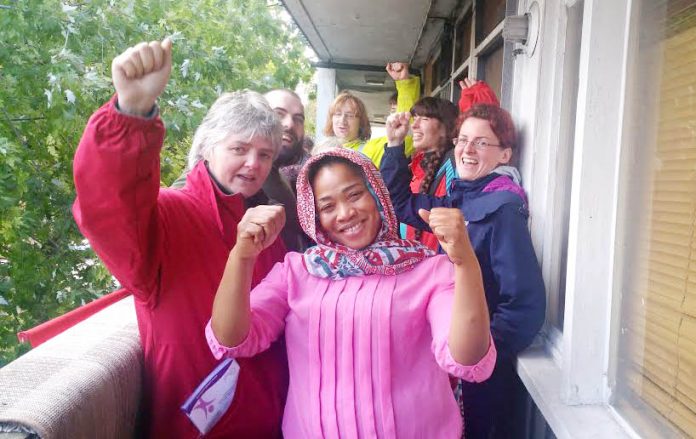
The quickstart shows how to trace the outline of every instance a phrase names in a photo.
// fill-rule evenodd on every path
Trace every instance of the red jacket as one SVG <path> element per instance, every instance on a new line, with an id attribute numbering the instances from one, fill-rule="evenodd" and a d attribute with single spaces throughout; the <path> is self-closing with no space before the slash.
<path id="1" fill-rule="evenodd" d="M 90 118 L 75 156 L 74 173 L 77 197 L 72 211 L 80 229 L 112 274 L 135 296 L 136 310 L 144 356 L 143 410 L 148 436 L 155 438 L 197 438 L 200 434 L 179 408 L 197 386 L 217 364 L 208 348 L 204 335 L 205 326 L 211 315 L 213 301 L 228 255 L 236 240 L 236 225 L 247 208 L 242 195 L 224 195 L 212 181 L 203 162 L 193 169 L 184 188 L 180 190 L 160 188 L 160 155 L 165 131 L 161 118 L 145 119 L 123 115 L 116 110 L 112 99 Z M 207 437 L 279 437 L 281 420 L 287 388 L 287 362 L 283 345 L 276 343 L 267 351 L 251 359 L 238 359 L 241 369 L 233 405 Z M 274 263 L 283 259 L 285 248 L 278 240 L 261 254 L 255 266 L 253 286 L 263 278 Z"/>

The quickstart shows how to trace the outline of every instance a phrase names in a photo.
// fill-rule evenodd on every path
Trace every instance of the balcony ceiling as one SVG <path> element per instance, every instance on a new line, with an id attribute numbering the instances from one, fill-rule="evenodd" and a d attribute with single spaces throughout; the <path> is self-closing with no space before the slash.
<path id="1" fill-rule="evenodd" d="M 386 63 L 392 61 L 403 61 L 411 63 L 412 68 L 419 69 L 425 64 L 427 56 L 441 34 L 445 20 L 453 15 L 458 0 L 283 0 L 284 5 L 314 50 L 319 60 L 318 65 L 336 69 L 337 86 L 341 90 L 351 90 L 363 98 L 371 113 L 380 115 L 385 112 L 389 95 L 395 90 L 393 83 L 384 70 Z"/>
<path id="2" fill-rule="evenodd" d="M 445 18 L 450 18 L 458 0 L 283 0 L 286 8 L 304 34 L 320 60 L 324 62 L 377 66 L 383 66 L 389 61 L 417 61 L 421 63 L 413 67 L 420 68 L 425 60 L 417 59 L 417 49 L 424 44 L 428 45 L 434 42 L 427 34 L 442 27 Z"/>

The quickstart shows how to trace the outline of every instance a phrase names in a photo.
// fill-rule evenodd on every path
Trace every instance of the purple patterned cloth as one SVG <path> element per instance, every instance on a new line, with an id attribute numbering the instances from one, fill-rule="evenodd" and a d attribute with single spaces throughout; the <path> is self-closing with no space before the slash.
<path id="1" fill-rule="evenodd" d="M 523 188 L 514 182 L 509 176 L 505 175 L 500 175 L 485 186 L 482 192 L 487 192 L 508 191 L 514 193 L 520 197 L 523 201 L 526 207 L 528 204 L 528 202 L 526 194 Z"/>

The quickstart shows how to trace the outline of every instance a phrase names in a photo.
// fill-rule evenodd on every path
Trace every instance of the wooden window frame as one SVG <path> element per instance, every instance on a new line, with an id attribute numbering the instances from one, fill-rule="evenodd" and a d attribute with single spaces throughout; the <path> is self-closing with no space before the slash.
<path id="1" fill-rule="evenodd" d="M 575 124 L 572 151 L 573 155 L 567 252 L 567 269 L 563 332 L 546 326 L 543 343 L 521 355 L 518 362 L 518 373 L 533 399 L 557 437 L 639 437 L 632 427 L 611 405 L 615 382 L 621 299 L 625 254 L 625 238 L 620 229 L 625 214 L 624 183 L 630 164 L 623 161 L 630 144 L 628 133 L 627 93 L 632 54 L 636 47 L 632 37 L 636 26 L 634 1 L 610 2 L 599 0 L 575 1 L 529 0 L 522 5 L 536 1 L 542 8 L 542 44 L 535 55 L 515 63 L 515 87 L 512 100 L 512 112 L 517 124 L 523 128 L 524 151 L 522 173 L 530 193 L 531 226 L 532 236 L 540 261 L 549 261 L 549 230 L 553 229 L 554 187 L 570 183 L 557 173 L 556 162 L 561 135 L 555 115 L 563 111 L 563 61 L 555 56 L 565 52 L 561 42 L 567 26 L 567 8 L 580 5 L 583 11 Z M 518 15 L 526 12 L 521 6 Z"/>
<path id="2" fill-rule="evenodd" d="M 456 78 L 468 69 L 470 79 L 475 79 L 479 77 L 478 65 L 479 59 L 487 54 L 492 47 L 502 43 L 502 32 L 504 24 L 504 19 L 484 39 L 480 44 L 476 45 L 476 33 L 478 24 L 476 17 L 476 4 L 486 0 L 468 0 L 463 3 L 452 28 L 453 30 L 451 69 L 449 77 L 446 82 L 440 84 L 430 92 L 430 96 L 438 96 L 450 86 L 449 93 L 445 97 L 454 101 L 456 86 L 457 88 Z M 501 95 L 501 103 L 504 107 L 508 107 L 512 87 L 513 49 L 510 45 L 504 43 L 502 80 Z M 456 50 L 457 36 L 457 29 L 469 13 L 472 21 L 469 39 L 470 44 L 469 56 L 464 58 L 459 65 L 455 64 L 457 56 Z M 517 0 L 506 0 L 506 15 L 517 6 Z M 432 61 L 440 54 L 439 50 L 431 56 Z"/>

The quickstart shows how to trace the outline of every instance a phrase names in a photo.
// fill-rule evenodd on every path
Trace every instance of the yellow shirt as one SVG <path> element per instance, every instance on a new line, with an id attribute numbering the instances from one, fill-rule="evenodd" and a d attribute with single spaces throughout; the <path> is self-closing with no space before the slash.
<path id="1" fill-rule="evenodd" d="M 408 112 L 418 99 L 420 95 L 420 79 L 416 75 L 408 79 L 395 81 L 398 93 L 397 104 L 397 112 Z M 371 159 L 375 166 L 379 169 L 387 140 L 387 136 L 381 136 L 365 141 L 358 139 L 345 143 L 344 147 L 352 149 L 360 152 Z M 413 151 L 413 145 L 412 136 L 408 135 L 405 140 L 405 152 L 407 157 L 410 157 Z"/>

